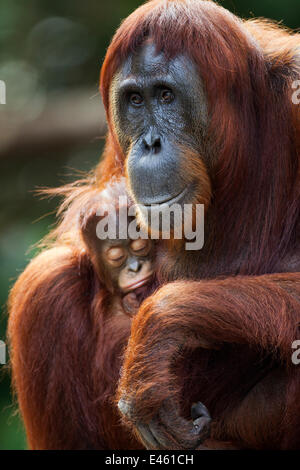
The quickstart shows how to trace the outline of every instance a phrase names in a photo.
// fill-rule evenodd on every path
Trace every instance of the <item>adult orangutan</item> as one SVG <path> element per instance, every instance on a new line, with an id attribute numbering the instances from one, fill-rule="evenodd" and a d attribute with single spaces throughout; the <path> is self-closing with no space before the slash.
<path id="1" fill-rule="evenodd" d="M 102 438 L 110 433 L 109 419 L 89 413 L 92 402 L 90 392 L 98 386 L 99 414 L 106 397 L 99 377 L 104 357 L 111 361 L 115 351 L 107 342 L 107 332 L 97 323 L 98 330 L 85 327 L 87 312 L 92 323 L 100 317 L 91 282 L 90 260 L 87 256 L 82 269 L 78 271 L 81 250 L 76 223 L 83 193 L 87 200 L 111 178 L 126 175 L 133 200 L 145 205 L 204 203 L 206 209 L 205 244 L 201 252 L 185 251 L 185 243 L 161 242 L 158 255 L 158 274 L 161 288 L 143 303 L 133 321 L 119 388 L 119 408 L 139 439 L 147 448 L 168 449 L 217 448 L 289 449 L 300 448 L 300 404 L 298 398 L 300 386 L 300 369 L 291 361 L 293 341 L 300 338 L 299 165 L 299 110 L 292 100 L 292 83 L 299 75 L 300 36 L 266 21 L 242 21 L 210 0 L 152 0 L 141 7 L 122 23 L 108 50 L 101 74 L 101 90 L 107 113 L 109 128 L 104 158 L 94 175 L 80 190 L 75 186 L 65 204 L 65 217 L 56 233 L 54 247 L 34 260 L 21 276 L 13 290 L 10 303 L 10 335 L 13 351 L 14 380 L 32 448 L 90 448 L 127 445 L 121 435 L 119 441 Z M 127 339 L 130 330 L 119 326 L 116 335 Z M 51 325 L 52 342 L 44 341 Z M 76 373 L 87 365 L 85 377 Z M 118 375 L 117 364 L 113 363 L 115 381 Z M 55 314 L 56 329 L 53 325 L 52 310 Z M 77 329 L 71 320 L 78 317 Z M 98 347 L 88 347 L 94 339 Z"/>

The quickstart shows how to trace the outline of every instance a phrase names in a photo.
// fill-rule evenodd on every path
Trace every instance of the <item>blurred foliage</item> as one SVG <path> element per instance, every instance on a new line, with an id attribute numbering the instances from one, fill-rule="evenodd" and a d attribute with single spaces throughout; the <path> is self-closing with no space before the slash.
<path id="1" fill-rule="evenodd" d="M 70 0 L 0 0 L 0 78 L 7 82 L 7 103 L 17 112 L 26 112 L 26 119 L 34 119 L 43 109 L 53 94 L 86 87 L 97 93 L 99 70 L 111 37 L 123 18 L 142 3 L 137 0 L 88 0 L 81 2 Z M 54 214 L 58 201 L 40 200 L 34 194 L 34 189 L 43 186 L 57 186 L 75 178 L 73 169 L 86 171 L 95 165 L 101 152 L 101 142 L 94 141 L 74 150 L 68 149 L 64 154 L 53 152 L 37 155 L 33 150 L 32 155 L 1 157 L 0 164 L 1 189 L 0 194 L 1 207 L 0 220 L 0 302 L 3 307 L 0 324 L 0 340 L 5 338 L 6 319 L 5 306 L 9 289 L 18 275 L 24 268 L 36 250 L 28 250 L 45 235 L 55 220 Z M 228 0 L 219 3 L 242 17 L 263 16 L 278 20 L 292 28 L 298 28 L 300 24 L 300 0 Z M 0 383 L 0 449 L 22 449 L 27 447 L 21 422 L 15 412 L 10 392 L 9 377 L 2 366 L 3 377 Z M 0 105 L 0 114 L 5 106 Z"/>

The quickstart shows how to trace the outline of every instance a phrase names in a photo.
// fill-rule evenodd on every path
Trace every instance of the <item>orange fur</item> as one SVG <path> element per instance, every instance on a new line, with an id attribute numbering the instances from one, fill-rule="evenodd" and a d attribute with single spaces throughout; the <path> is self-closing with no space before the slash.
<path id="1" fill-rule="evenodd" d="M 184 252 L 162 245 L 157 268 L 163 287 L 145 302 L 134 320 L 119 393 L 133 399 L 135 416 L 145 423 L 156 414 L 164 399 L 171 399 L 187 418 L 191 402 L 202 400 L 213 415 L 212 447 L 225 440 L 239 448 L 299 448 L 300 407 L 299 403 L 300 369 L 291 364 L 291 344 L 299 335 L 300 310 L 299 215 L 300 202 L 299 167 L 300 136 L 299 108 L 291 103 L 291 84 L 299 75 L 299 36 L 265 20 L 242 21 L 209 0 L 152 0 L 143 5 L 121 24 L 108 50 L 101 74 L 101 89 L 108 119 L 109 128 L 103 160 L 93 174 L 79 187 L 67 188 L 61 223 L 52 236 L 51 248 L 34 259 L 17 281 L 10 298 L 9 334 L 12 350 L 13 379 L 31 448 L 138 448 L 142 445 L 121 425 L 113 402 L 122 358 L 130 332 L 129 319 L 106 318 L 103 308 L 103 293 L 99 288 L 89 256 L 84 253 L 77 223 L 81 208 L 112 178 L 118 179 L 124 174 L 126 157 L 121 151 L 110 114 L 109 91 L 112 78 L 124 59 L 150 37 L 170 59 L 179 53 L 188 54 L 197 66 L 206 90 L 209 115 L 209 134 L 212 144 L 213 168 L 207 168 L 184 150 L 185 167 L 199 175 L 200 200 L 204 199 L 208 207 L 204 249 L 200 252 Z M 183 448 L 175 432 L 170 447 Z M 171 413 L 168 418 L 175 429 L 178 423 Z M 202 346 L 209 341 L 212 349 Z"/>

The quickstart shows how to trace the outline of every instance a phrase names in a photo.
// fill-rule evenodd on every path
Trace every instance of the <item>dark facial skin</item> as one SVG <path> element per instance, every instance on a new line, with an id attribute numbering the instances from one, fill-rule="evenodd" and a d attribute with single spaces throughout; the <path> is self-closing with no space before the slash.
<path id="1" fill-rule="evenodd" d="M 167 203 L 188 203 L 192 199 L 196 182 L 192 179 L 188 181 L 182 177 L 182 156 L 186 147 L 201 154 L 207 120 L 207 109 L 203 87 L 196 67 L 190 59 L 182 55 L 168 61 L 163 53 L 157 54 L 153 43 L 147 43 L 134 55 L 129 57 L 114 78 L 110 92 L 111 106 L 115 128 L 123 153 L 128 156 L 127 165 L 130 187 L 136 202 L 145 205 Z"/>

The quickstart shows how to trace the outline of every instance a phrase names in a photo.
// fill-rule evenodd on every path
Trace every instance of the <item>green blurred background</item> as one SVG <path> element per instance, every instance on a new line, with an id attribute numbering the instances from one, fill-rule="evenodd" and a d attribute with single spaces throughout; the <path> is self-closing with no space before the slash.
<path id="1" fill-rule="evenodd" d="M 0 197 L 1 204 L 0 223 L 0 301 L 1 305 L 0 328 L 0 340 L 5 340 L 6 322 L 6 304 L 8 292 L 17 276 L 24 268 L 35 251 L 33 247 L 47 232 L 55 220 L 55 210 L 59 201 L 40 200 L 34 193 L 35 188 L 57 186 L 75 179 L 79 173 L 89 170 L 96 164 L 101 153 L 105 131 L 103 111 L 99 94 L 97 89 L 100 66 L 113 33 L 122 19 L 143 2 L 136 0 L 86 0 L 82 2 L 71 0 L 0 0 L 0 79 L 6 82 L 6 104 L 0 104 Z M 263 16 L 279 20 L 291 28 L 300 28 L 300 0 L 225 0 L 220 4 L 243 17 Z M 26 441 L 23 428 L 11 395 L 9 373 L 0 365 L 0 449 L 26 449 Z"/>

